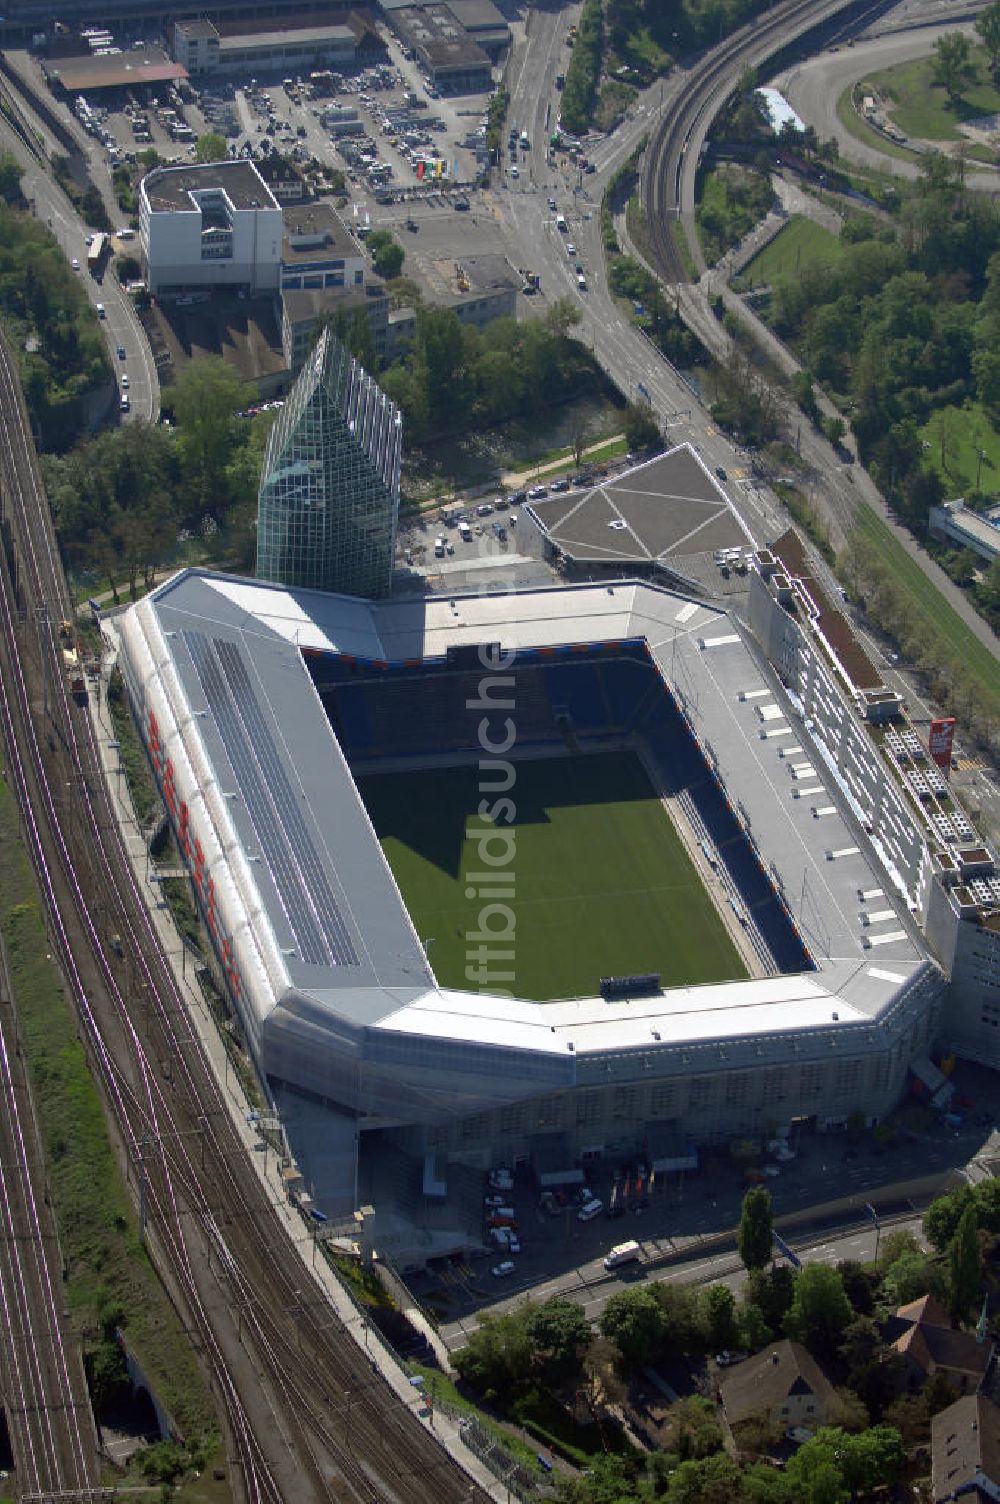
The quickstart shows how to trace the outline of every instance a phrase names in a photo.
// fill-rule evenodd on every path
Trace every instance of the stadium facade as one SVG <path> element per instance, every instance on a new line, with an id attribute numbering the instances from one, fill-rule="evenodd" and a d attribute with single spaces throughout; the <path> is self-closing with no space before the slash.
<path id="1" fill-rule="evenodd" d="M 934 1080 L 930 1056 L 937 1043 L 983 1059 L 994 1044 L 985 1008 L 1000 1009 L 1000 882 L 956 827 L 949 842 L 895 779 L 864 723 L 880 695 L 857 686 L 818 634 L 815 597 L 789 564 L 762 554 L 750 585 L 754 639 L 725 611 L 645 583 L 623 582 L 486 595 L 365 601 L 187 570 L 119 618 L 124 680 L 250 1049 L 272 1088 L 356 1123 L 355 1145 L 370 1134 L 443 1161 L 481 1166 L 503 1159 L 566 1163 L 660 1143 L 725 1141 L 797 1123 L 833 1129 L 858 1110 L 873 1122 L 893 1108 L 914 1080 Z M 704 859 L 702 877 L 739 919 L 760 962 L 750 980 L 618 997 L 594 996 L 544 1003 L 510 999 L 480 971 L 465 991 L 440 986 L 374 834 L 352 771 L 482 757 L 482 726 L 494 743 L 508 714 L 521 752 L 635 743 L 666 777 L 678 755 L 689 760 L 675 792 Z M 499 713 L 484 687 L 500 667 L 513 679 L 515 708 Z M 352 1187 L 326 1182 L 318 1154 L 307 1172 L 329 1205 L 351 1203 Z M 968 962 L 985 945 L 993 960 Z"/>
<path id="2" fill-rule="evenodd" d="M 372 597 L 386 596 L 391 584 L 399 503 L 402 428 L 400 412 L 328 328 L 321 333 L 269 435 L 258 499 L 258 578 L 288 586 Z"/>

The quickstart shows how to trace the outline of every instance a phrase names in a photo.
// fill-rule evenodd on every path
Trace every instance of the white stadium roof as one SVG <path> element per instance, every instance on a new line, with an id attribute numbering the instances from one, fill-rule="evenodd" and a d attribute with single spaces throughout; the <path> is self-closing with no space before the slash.
<path id="1" fill-rule="evenodd" d="M 507 1097 L 539 1088 L 533 1072 L 567 1085 L 584 1078 L 588 1059 L 633 1058 L 636 1050 L 670 1055 L 682 1070 L 686 1051 L 762 1041 L 780 1055 L 803 1033 L 864 1026 L 891 1009 L 928 965 L 904 903 L 889 890 L 829 771 L 818 761 L 804 782 L 791 768 L 812 765 L 807 730 L 731 616 L 701 602 L 646 584 L 585 585 L 486 595 L 420 597 L 371 603 L 192 570 L 177 575 L 117 618 L 125 682 L 163 771 L 169 757 L 176 822 L 181 818 L 235 983 L 244 1023 L 264 1070 L 318 1092 L 352 1059 L 405 1060 L 418 1039 L 434 1046 L 435 1070 L 468 1069 L 496 1087 L 498 1058 L 511 1051 Z M 393 662 L 443 656 L 449 647 L 500 641 L 505 650 L 643 637 L 687 713 L 780 890 L 817 966 L 810 973 L 672 990 L 655 997 L 608 1003 L 600 999 L 538 1003 L 439 989 L 313 684 L 301 650 Z M 880 895 L 866 916 L 860 893 Z M 802 757 L 778 754 L 801 744 Z"/>

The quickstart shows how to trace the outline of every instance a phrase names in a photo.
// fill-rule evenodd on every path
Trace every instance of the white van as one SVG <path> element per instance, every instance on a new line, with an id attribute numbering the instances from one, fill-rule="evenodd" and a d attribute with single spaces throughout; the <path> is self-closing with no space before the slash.
<path id="1" fill-rule="evenodd" d="M 604 1259 L 604 1267 L 609 1270 L 631 1263 L 638 1262 L 641 1257 L 641 1251 L 639 1243 L 634 1239 L 615 1246 Z"/>
<path id="2" fill-rule="evenodd" d="M 577 1220 L 581 1222 L 587 1222 L 600 1214 L 603 1210 L 603 1202 L 595 1198 L 581 1207 L 577 1214 Z"/>
<path id="3" fill-rule="evenodd" d="M 445 556 L 445 541 L 442 535 L 435 539 L 434 551 L 435 557 L 442 558 Z"/>
<path id="4" fill-rule="evenodd" d="M 461 520 L 458 524 L 458 532 L 463 542 L 471 542 L 473 536 L 471 528 L 468 522 Z"/>
<path id="5" fill-rule="evenodd" d="M 556 217 L 556 226 L 559 233 L 568 234 L 568 227 L 567 222 L 563 214 L 559 213 Z"/>

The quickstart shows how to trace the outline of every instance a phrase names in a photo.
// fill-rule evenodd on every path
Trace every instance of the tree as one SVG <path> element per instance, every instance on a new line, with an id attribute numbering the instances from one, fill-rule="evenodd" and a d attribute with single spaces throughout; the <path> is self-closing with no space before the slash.
<path id="1" fill-rule="evenodd" d="M 375 271 L 386 280 L 392 280 L 401 274 L 405 256 L 404 250 L 388 231 L 375 231 L 368 238 L 367 243 L 372 259 Z"/>
<path id="2" fill-rule="evenodd" d="M 996 1 L 980 12 L 973 25 L 984 46 L 988 56 L 990 69 L 995 75 L 1000 69 L 1000 0 Z"/>
<path id="3" fill-rule="evenodd" d="M 737 1344 L 736 1308 L 735 1297 L 727 1285 L 711 1284 L 701 1294 L 701 1314 L 709 1349 L 716 1352 L 733 1347 Z"/>
<path id="4" fill-rule="evenodd" d="M 205 164 L 224 160 L 229 156 L 227 143 L 223 135 L 217 132 L 209 131 L 198 138 L 194 155 L 196 163 Z"/>
<path id="5" fill-rule="evenodd" d="M 725 1453 L 719 1452 L 702 1460 L 683 1461 L 671 1476 L 666 1498 L 669 1504 L 730 1504 L 741 1496 L 741 1476 L 739 1468 Z"/>
<path id="6" fill-rule="evenodd" d="M 744 1197 L 738 1235 L 738 1252 L 741 1260 L 748 1271 L 764 1268 L 771 1259 L 772 1237 L 772 1201 L 770 1193 L 765 1187 L 754 1187 Z"/>
<path id="7" fill-rule="evenodd" d="M 652 408 L 646 403 L 628 403 L 623 416 L 623 429 L 629 450 L 641 450 L 656 445 L 661 439 L 661 429 Z"/>
<path id="8" fill-rule="evenodd" d="M 942 34 L 934 42 L 934 56 L 932 64 L 935 81 L 944 88 L 950 99 L 956 98 L 961 84 L 968 79 L 971 69 L 971 45 L 967 36 L 958 31 Z"/>
<path id="9" fill-rule="evenodd" d="M 665 1450 L 683 1460 L 704 1458 L 722 1449 L 722 1433 L 711 1401 L 701 1396 L 694 1395 L 683 1398 L 673 1405 L 669 1413 Z"/>
<path id="10" fill-rule="evenodd" d="M 826 438 L 835 448 L 840 446 L 847 431 L 845 421 L 839 416 L 825 416 L 822 420 L 822 428 Z M 847 1126 L 850 1132 L 850 1120 Z M 863 1114 L 862 1116 L 862 1128 L 863 1126 Z"/>
<path id="11" fill-rule="evenodd" d="M 185 368 L 170 390 L 169 399 L 178 423 L 178 444 L 180 453 L 191 477 L 200 503 L 214 514 L 225 507 L 224 471 L 233 446 L 235 434 L 235 414 L 247 406 L 250 392 L 236 370 L 217 356 L 195 361 Z"/>
<path id="12" fill-rule="evenodd" d="M 592 1336 L 589 1319 L 581 1306 L 569 1300 L 556 1297 L 530 1309 L 526 1319 L 527 1332 L 535 1349 L 536 1360 L 548 1383 L 559 1384 L 578 1370 L 580 1351 L 589 1344 Z"/>
<path id="13" fill-rule="evenodd" d="M 533 1347 L 522 1311 L 506 1315 L 485 1315 L 465 1346 L 455 1355 L 454 1364 L 461 1378 L 473 1387 L 489 1402 L 508 1401 L 513 1393 L 529 1376 L 533 1359 Z"/>
<path id="14" fill-rule="evenodd" d="M 797 1276 L 793 1301 L 785 1320 L 785 1330 L 788 1336 L 802 1342 L 818 1355 L 831 1355 L 853 1315 L 840 1275 L 833 1269 L 821 1264 L 811 1264 L 804 1267 Z"/>
<path id="15" fill-rule="evenodd" d="M 794 1294 L 795 1274 L 786 1263 L 775 1263 L 769 1268 L 757 1269 L 751 1272 L 747 1280 L 745 1296 L 746 1300 L 757 1305 L 772 1332 L 780 1330 L 785 1316 L 791 1305 Z"/>
<path id="16" fill-rule="evenodd" d="M 556 299 L 543 317 L 548 331 L 559 338 L 565 338 L 571 330 L 580 324 L 582 316 L 577 300 L 565 296 Z"/>
<path id="17" fill-rule="evenodd" d="M 653 1291 L 642 1286 L 617 1292 L 610 1297 L 599 1320 L 600 1333 L 615 1343 L 627 1367 L 636 1368 L 647 1366 L 658 1356 L 663 1342 L 664 1320 L 662 1308 Z"/>
<path id="18" fill-rule="evenodd" d="M 0 151 L 0 196 L 8 203 L 13 203 L 21 199 L 21 193 L 20 182 L 23 170 L 17 158 L 7 151 Z"/>
<path id="19" fill-rule="evenodd" d="M 627 1387 L 618 1370 L 620 1355 L 616 1345 L 605 1337 L 597 1337 L 592 1340 L 580 1362 L 580 1372 L 582 1376 L 579 1389 L 595 1422 L 601 1409 L 610 1405 L 621 1404 L 627 1397 Z"/>
<path id="20" fill-rule="evenodd" d="M 982 1280 L 982 1256 L 978 1237 L 975 1208 L 971 1204 L 964 1211 L 948 1250 L 949 1266 L 949 1304 L 953 1319 L 960 1321 L 966 1319 L 978 1303 Z"/>
<path id="21" fill-rule="evenodd" d="M 962 1187 L 955 1191 L 934 1199 L 923 1218 L 923 1231 L 936 1250 L 943 1251 L 951 1243 L 963 1214 L 972 1201 L 972 1193 L 968 1187 Z"/>

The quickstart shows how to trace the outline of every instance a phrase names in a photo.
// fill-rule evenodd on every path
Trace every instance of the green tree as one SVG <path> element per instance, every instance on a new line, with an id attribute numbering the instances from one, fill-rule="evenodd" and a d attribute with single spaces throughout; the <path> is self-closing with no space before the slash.
<path id="1" fill-rule="evenodd" d="M 197 163 L 205 164 L 225 160 L 229 154 L 226 140 L 222 134 L 210 130 L 197 139 L 194 156 Z"/>
<path id="2" fill-rule="evenodd" d="M 933 1247 L 940 1252 L 950 1245 L 964 1212 L 972 1202 L 972 1191 L 967 1187 L 962 1187 L 957 1190 L 935 1199 L 923 1216 L 923 1231 Z"/>
<path id="3" fill-rule="evenodd" d="M 169 399 L 178 423 L 178 448 L 200 505 L 217 517 L 224 509 L 227 501 L 224 483 L 225 470 L 234 445 L 236 429 L 235 414 L 246 407 L 250 399 L 250 391 L 235 369 L 219 357 L 212 356 L 190 363 L 182 372 L 169 392 Z"/>
<path id="4" fill-rule="evenodd" d="M 623 430 L 630 450 L 640 450 L 656 445 L 662 437 L 660 426 L 652 409 L 647 403 L 628 403 L 623 415 Z"/>
<path id="5" fill-rule="evenodd" d="M 974 23 L 975 28 L 988 54 L 990 70 L 995 74 L 1000 70 L 1000 0 L 995 1 L 979 13 Z"/>
<path id="6" fill-rule="evenodd" d="M 968 79 L 971 71 L 971 44 L 967 36 L 960 32 L 948 32 L 938 37 L 934 43 L 934 56 L 932 65 L 935 81 L 944 88 L 950 99 L 956 98 L 961 85 Z"/>
<path id="7" fill-rule="evenodd" d="M 834 447 L 838 447 L 842 442 L 847 430 L 845 421 L 839 416 L 825 416 L 822 421 L 822 427 L 825 437 Z"/>
<path id="8" fill-rule="evenodd" d="M 802 1342 L 818 1355 L 825 1356 L 832 1354 L 853 1316 L 839 1272 L 823 1264 L 809 1264 L 798 1273 L 793 1301 L 785 1320 L 785 1330 L 788 1336 Z"/>
<path id="9" fill-rule="evenodd" d="M 975 1208 L 971 1205 L 964 1210 L 948 1249 L 949 1280 L 948 1284 L 949 1302 L 953 1319 L 960 1321 L 966 1319 L 978 1304 L 982 1281 L 982 1256 L 978 1237 Z"/>
<path id="10" fill-rule="evenodd" d="M 375 271 L 386 280 L 392 280 L 400 276 L 404 264 L 405 252 L 389 231 L 374 231 L 366 240 Z"/>
<path id="11" fill-rule="evenodd" d="M 739 1466 L 724 1453 L 720 1452 L 704 1459 L 683 1461 L 670 1477 L 669 1486 L 665 1497 L 669 1504 L 732 1504 L 741 1496 L 741 1476 Z"/>
<path id="12" fill-rule="evenodd" d="M 556 1297 L 530 1309 L 526 1319 L 527 1331 L 535 1350 L 536 1359 L 547 1381 L 556 1385 L 578 1371 L 581 1351 L 590 1343 L 592 1334 L 589 1320 L 583 1308 L 573 1301 Z"/>
<path id="13" fill-rule="evenodd" d="M 479 1392 L 488 1403 L 509 1402 L 513 1394 L 525 1381 L 531 1372 L 534 1351 L 523 1311 L 500 1315 L 485 1314 L 466 1345 L 455 1354 L 454 1365 L 461 1378 Z"/>
<path id="14" fill-rule="evenodd" d="M 599 1319 L 600 1333 L 616 1344 L 627 1367 L 638 1368 L 646 1366 L 656 1359 L 663 1345 L 664 1318 L 661 1306 L 653 1291 L 644 1287 L 637 1287 L 617 1292 L 610 1297 Z"/>
<path id="15" fill-rule="evenodd" d="M 764 1319 L 773 1332 L 780 1330 L 785 1316 L 791 1305 L 794 1294 L 795 1278 L 794 1271 L 784 1262 L 772 1264 L 770 1268 L 758 1268 L 750 1272 L 745 1289 L 746 1300 L 757 1305 L 761 1311 Z"/>
<path id="16" fill-rule="evenodd" d="M 0 151 L 0 195 L 8 204 L 16 202 L 21 199 L 21 192 L 20 183 L 23 170 L 17 158 L 7 151 Z"/>
<path id="17" fill-rule="evenodd" d="M 703 1291 L 701 1297 L 701 1316 L 709 1349 L 715 1352 L 737 1346 L 736 1303 L 732 1292 L 726 1285 L 712 1284 Z"/>
<path id="18" fill-rule="evenodd" d="M 744 1197 L 738 1235 L 738 1252 L 741 1260 L 748 1271 L 763 1269 L 771 1260 L 773 1222 L 771 1194 L 765 1187 L 754 1187 Z"/>

